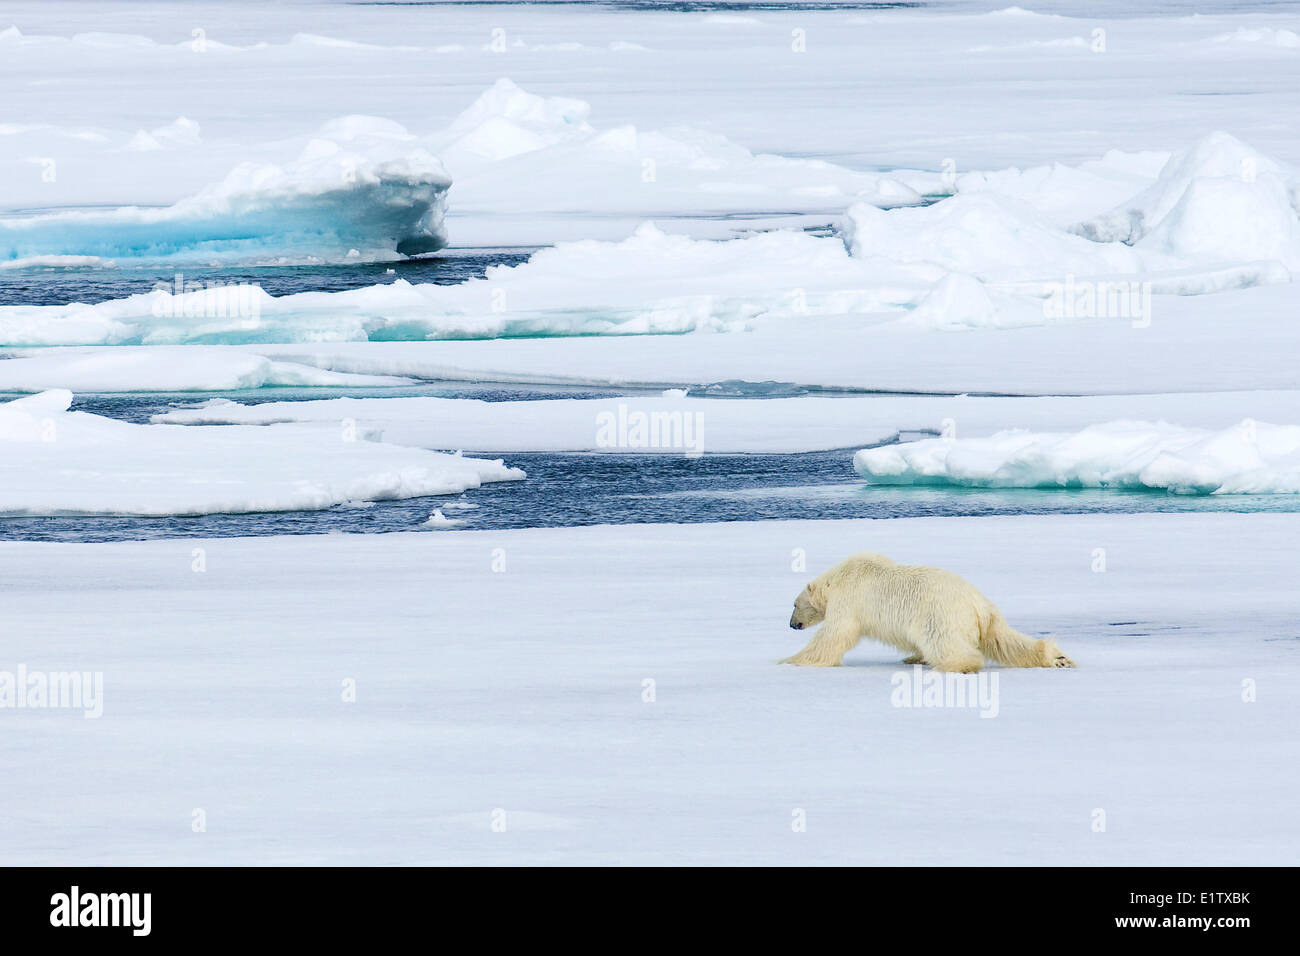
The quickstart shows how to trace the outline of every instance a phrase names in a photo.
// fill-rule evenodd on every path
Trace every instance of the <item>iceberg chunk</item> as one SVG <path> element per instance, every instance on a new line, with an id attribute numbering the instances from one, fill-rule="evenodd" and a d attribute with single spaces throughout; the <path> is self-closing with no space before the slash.
<path id="1" fill-rule="evenodd" d="M 1154 183 L 1107 213 L 1076 224 L 1073 231 L 1093 241 L 1149 245 L 1178 254 L 1201 254 L 1239 261 L 1260 258 L 1277 258 L 1293 269 L 1300 268 L 1300 225 L 1296 222 L 1300 203 L 1300 177 L 1296 170 L 1256 150 L 1226 132 L 1213 132 L 1169 159 Z"/>
<path id="2" fill-rule="evenodd" d="M 999 432 L 989 437 L 961 439 L 932 439 L 860 450 L 854 457 L 854 467 L 870 484 L 947 485 L 998 488 L 1076 488 L 1163 489 L 1180 494 L 1300 494 L 1300 426 L 1278 426 L 1248 420 L 1223 430 L 1183 427 L 1164 422 L 1116 421 L 1095 425 L 1073 433 L 1035 432 L 1019 429 Z"/>
<path id="3" fill-rule="evenodd" d="M 55 211 L 0 220 L 0 261 L 53 255 L 175 262 L 256 261 L 260 259 L 341 260 L 354 248 L 364 257 L 385 258 L 433 252 L 447 244 L 444 222 L 445 196 L 452 181 L 434 154 L 407 142 L 396 123 L 350 118 L 352 122 L 327 124 L 323 136 L 310 141 L 295 160 L 285 165 L 242 163 L 219 182 L 169 206 Z"/>

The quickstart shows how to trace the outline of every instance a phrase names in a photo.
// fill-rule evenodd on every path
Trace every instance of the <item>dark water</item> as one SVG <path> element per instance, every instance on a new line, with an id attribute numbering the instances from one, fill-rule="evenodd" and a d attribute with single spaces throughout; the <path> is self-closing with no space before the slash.
<path id="1" fill-rule="evenodd" d="M 950 14 L 978 14 L 1019 6 L 1035 13 L 1081 18 L 1125 18 L 1247 12 L 1292 12 L 1295 0 L 1124 0 L 1030 0 L 1014 3 L 1009 0 L 542 0 L 548 3 L 558 2 L 568 5 L 597 5 L 613 10 L 635 11 L 702 12 L 823 11 L 827 10 L 874 11 L 920 10 Z M 470 5 L 478 5 L 483 0 L 463 0 Z"/>
<path id="2" fill-rule="evenodd" d="M 195 285 L 203 287 L 253 283 L 274 297 L 309 291 L 339 292 L 402 279 L 412 283 L 455 284 L 482 276 L 489 265 L 516 265 L 528 259 L 532 248 L 503 249 L 457 250 L 449 254 L 390 262 L 353 264 L 233 266 L 214 268 L 189 268 L 179 272 L 169 267 L 124 265 L 112 268 L 32 268 L 0 272 L 0 305 L 62 305 L 74 302 L 90 304 L 149 292 L 159 286 L 171 291 L 190 291 Z"/>
<path id="3" fill-rule="evenodd" d="M 75 394 L 71 409 L 140 424 L 148 423 L 152 416 L 213 398 L 222 398 L 248 405 L 255 405 L 271 402 L 321 400 L 344 397 L 373 398 L 428 397 L 474 399 L 493 402 L 538 400 L 563 398 L 578 399 L 612 398 L 628 394 L 626 390 L 602 389 L 578 386 L 520 385 L 488 385 L 466 382 L 439 382 L 430 384 L 395 386 L 387 388 L 291 387 L 262 388 L 209 393 L 190 392 L 135 394 Z M 16 393 L 0 393 L 0 402 L 24 397 Z"/>
<path id="4" fill-rule="evenodd" d="M 1019 6 L 1037 13 L 1072 17 L 1121 18 L 1250 12 L 1292 12 L 1296 0 L 1094 0 L 1034 0 L 1016 4 L 1008 0 L 334 0 L 352 5 L 369 6 L 584 6 L 601 8 L 614 12 L 667 12 L 674 13 L 793 11 L 878 11 L 921 10 L 951 14 L 979 14 Z"/>
<path id="5" fill-rule="evenodd" d="M 369 507 L 334 508 L 328 511 L 186 517 L 0 517 L 0 540 L 95 541 L 328 533 L 377 533 L 420 530 L 435 508 L 462 524 L 429 533 L 453 533 L 457 530 L 577 526 L 599 524 L 685 523 L 767 520 L 1090 513 L 1203 512 L 1293 512 L 1300 509 L 1296 496 L 1178 496 L 1156 492 L 1008 490 L 868 487 L 854 477 L 849 450 L 786 455 L 707 455 L 694 459 L 669 455 L 473 453 L 479 457 L 499 457 L 528 471 L 526 480 L 488 485 L 465 494 L 375 503 Z"/>
<path id="6" fill-rule="evenodd" d="M 0 517 L 0 540 L 77 541 L 81 542 L 318 533 L 376 533 L 419 530 L 436 507 L 459 524 L 447 530 L 577 526 L 597 524 L 690 523 L 727 521 L 989 515 L 1235 511 L 1239 512 L 1300 511 L 1300 496 L 1180 496 L 1163 493 L 1095 490 L 997 490 L 866 486 L 851 470 L 853 449 L 794 454 L 718 454 L 692 458 L 674 454 L 465 452 L 475 457 L 500 458 L 527 471 L 526 480 L 488 485 L 465 494 L 373 503 L 367 507 L 339 507 L 327 511 L 182 517 L 88 516 Z M 590 390 L 436 384 L 382 393 L 449 395 L 501 401 L 563 397 L 605 397 L 616 393 Z M 180 396 L 78 396 L 76 408 L 139 423 L 178 402 L 194 401 L 193 392 Z M 243 401 L 321 397 L 313 390 L 267 389 L 221 396 Z"/>

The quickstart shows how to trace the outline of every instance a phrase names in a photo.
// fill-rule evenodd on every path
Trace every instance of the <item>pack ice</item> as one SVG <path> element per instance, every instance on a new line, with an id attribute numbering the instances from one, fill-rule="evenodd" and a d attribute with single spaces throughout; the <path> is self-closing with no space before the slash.
<path id="1" fill-rule="evenodd" d="M 89 514 L 186 515 L 323 509 L 353 501 L 371 501 L 460 493 L 489 482 L 523 479 L 523 471 L 494 462 L 369 441 L 344 421 L 322 426 L 215 427 L 199 428 L 155 424 L 140 425 L 69 410 L 73 395 L 67 390 L 51 390 L 0 405 L 0 514 Z"/>
<path id="2" fill-rule="evenodd" d="M 1045 325 L 1074 313 L 1047 305 L 1069 284 L 1141 286 L 1144 294 L 1187 296 L 1290 281 L 1300 262 L 1300 173 L 1223 133 L 1213 133 L 1156 164 L 1151 156 L 1110 153 L 1085 167 L 969 176 L 956 180 L 952 195 L 931 205 L 882 208 L 878 199 L 850 205 L 835 238 L 785 228 L 718 241 L 670 233 L 647 221 L 620 242 L 592 239 L 557 243 L 515 267 L 489 267 L 486 276 L 450 286 L 395 281 L 343 292 L 313 292 L 274 297 L 256 290 L 255 316 L 210 316 L 193 293 L 159 291 L 93 305 L 0 307 L 0 345 L 156 344 L 440 339 L 744 330 L 757 319 L 853 315 L 941 328 Z M 521 111 L 515 137 L 496 131 L 498 146 L 522 137 L 523 120 L 541 112 L 550 130 L 557 114 L 576 130 L 552 146 L 536 146 L 526 157 L 584 139 L 582 110 L 496 88 L 501 100 L 474 132 Z M 1134 190 L 1126 201 L 1071 224 L 1065 217 L 1084 213 L 1079 191 L 1099 180 L 1108 184 L 1096 197 L 1111 203 L 1122 187 Z M 462 138 L 448 141 L 453 152 L 466 149 Z"/>
<path id="3" fill-rule="evenodd" d="M 1113 421 L 1069 433 L 1005 430 L 988 437 L 964 439 L 937 438 L 861 450 L 854 456 L 854 468 L 872 484 L 933 485 L 1015 488 L 1079 488 L 1162 489 L 1179 494 L 1300 494 L 1300 427 L 1272 425 L 1249 420 L 1222 430 L 1184 427 L 1163 422 Z"/>

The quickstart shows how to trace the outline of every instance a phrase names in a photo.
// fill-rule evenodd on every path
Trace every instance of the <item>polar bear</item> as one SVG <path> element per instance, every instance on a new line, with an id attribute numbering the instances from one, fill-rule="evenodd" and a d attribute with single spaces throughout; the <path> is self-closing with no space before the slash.
<path id="1" fill-rule="evenodd" d="M 939 568 L 900 565 L 880 554 L 861 553 L 848 558 L 810 582 L 796 599 L 789 626 L 797 631 L 819 623 L 823 624 L 806 647 L 780 662 L 808 666 L 839 666 L 843 658 L 865 635 L 909 652 L 904 664 L 928 664 L 940 671 L 971 673 L 979 671 L 985 658 L 1013 667 L 1075 667 L 1052 640 L 1036 640 L 1011 628 L 995 605 L 962 577 Z"/>

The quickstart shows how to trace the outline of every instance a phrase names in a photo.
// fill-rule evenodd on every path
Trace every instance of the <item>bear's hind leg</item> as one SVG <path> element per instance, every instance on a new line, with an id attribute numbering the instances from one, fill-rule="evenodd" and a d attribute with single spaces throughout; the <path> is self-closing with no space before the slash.
<path id="1" fill-rule="evenodd" d="M 977 673 L 983 666 L 984 658 L 973 638 L 967 638 L 947 621 L 940 619 L 933 619 L 914 626 L 908 635 L 908 639 L 918 653 L 904 663 L 926 663 L 938 671 L 965 673 Z"/>
<path id="2" fill-rule="evenodd" d="M 938 672 L 975 673 L 982 669 L 984 658 L 975 639 L 967 637 L 944 621 L 932 621 L 918 630 L 912 640 L 927 662 Z"/>
<path id="3" fill-rule="evenodd" d="M 1073 668 L 1077 666 L 1074 661 L 1064 654 L 1051 638 L 1041 640 L 1041 652 L 1044 662 L 1043 667 Z"/>
<path id="4" fill-rule="evenodd" d="M 976 650 L 968 648 L 952 648 L 932 663 L 934 670 L 944 672 L 967 673 L 975 673 L 981 671 L 983 664 L 983 655 Z"/>

